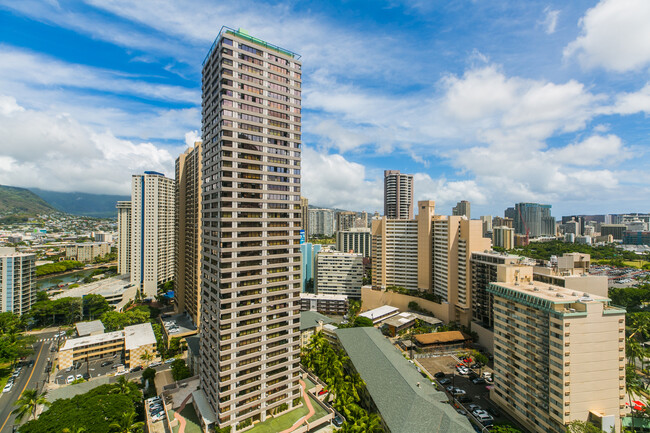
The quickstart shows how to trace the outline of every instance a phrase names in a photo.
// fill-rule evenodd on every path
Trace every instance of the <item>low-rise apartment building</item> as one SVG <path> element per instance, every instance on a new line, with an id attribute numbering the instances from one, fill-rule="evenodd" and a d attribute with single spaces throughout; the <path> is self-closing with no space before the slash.
<path id="1" fill-rule="evenodd" d="M 343 295 L 360 300 L 361 294 L 361 288 L 363 281 L 363 256 L 360 254 L 335 252 L 321 252 L 316 255 L 316 273 L 315 283 L 317 294 Z"/>
<path id="2" fill-rule="evenodd" d="M 116 355 L 123 357 L 125 368 L 131 368 L 138 366 L 145 366 L 149 361 L 141 359 L 145 352 L 155 356 L 156 348 L 156 339 L 150 322 L 126 327 L 122 330 L 86 336 L 67 340 L 59 352 L 59 369 L 64 369 L 72 366 L 75 362 L 92 360 L 112 357 Z"/>
<path id="3" fill-rule="evenodd" d="M 300 293 L 301 311 L 314 311 L 325 314 L 330 314 L 343 315 L 347 313 L 349 302 L 347 296 L 343 295 L 315 294 L 307 293 Z"/>
<path id="4" fill-rule="evenodd" d="M 514 417 L 530 432 L 565 432 L 567 423 L 575 420 L 596 422 L 607 432 L 613 426 L 616 432 L 620 432 L 620 417 L 625 407 L 625 310 L 611 306 L 607 298 L 534 281 L 529 283 L 492 283 L 488 290 L 494 297 L 494 387 L 491 391 L 491 399 Z"/>
<path id="5" fill-rule="evenodd" d="M 14 314 L 21 315 L 29 311 L 36 298 L 36 281 L 35 268 L 36 254 L 18 253 L 14 247 L 0 247 L 0 312 L 13 312 Z"/>
<path id="6" fill-rule="evenodd" d="M 79 243 L 66 246 L 66 259 L 72 260 L 76 260 L 83 263 L 91 263 L 96 258 L 105 256 L 111 252 L 111 245 L 107 242 L 96 242 L 94 243 Z"/>

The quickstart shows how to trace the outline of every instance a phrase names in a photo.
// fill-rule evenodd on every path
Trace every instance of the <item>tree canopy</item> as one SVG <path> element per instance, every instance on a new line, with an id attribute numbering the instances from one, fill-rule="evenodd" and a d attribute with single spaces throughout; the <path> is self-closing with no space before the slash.
<path id="1" fill-rule="evenodd" d="M 70 324 L 80 320 L 82 317 L 82 298 L 77 298 L 67 297 L 54 300 L 49 298 L 45 298 L 41 295 L 31 308 L 29 314 L 40 326 Z"/>
<path id="2" fill-rule="evenodd" d="M 30 421 L 20 427 L 19 433 L 60 433 L 63 429 L 72 427 L 83 428 L 94 433 L 109 433 L 111 430 L 109 426 L 114 423 L 120 423 L 125 412 L 135 411 L 139 420 L 143 418 L 142 396 L 136 384 L 129 383 L 130 392 L 126 394 L 113 391 L 119 386 L 108 384 L 99 386 L 84 394 L 78 395 L 70 399 L 59 399 L 53 402 L 50 407 L 35 420 Z"/>
<path id="3" fill-rule="evenodd" d="M 191 372 L 187 366 L 185 360 L 181 359 L 178 359 L 172 362 L 171 368 L 171 372 L 173 379 L 177 381 L 180 380 L 191 377 Z"/>
<path id="4" fill-rule="evenodd" d="M 565 253 L 569 253 L 576 252 L 590 254 L 592 260 L 638 260 L 639 256 L 634 252 L 622 250 L 613 245 L 599 246 L 594 246 L 583 244 L 566 243 L 562 241 L 557 240 L 546 242 L 531 242 L 526 246 L 518 247 L 510 252 L 535 259 L 545 260 L 549 260 L 552 255 L 561 256 Z"/>
<path id="5" fill-rule="evenodd" d="M 83 312 L 84 318 L 92 320 L 100 317 L 104 313 L 113 309 L 108 303 L 106 299 L 103 296 L 95 294 L 89 294 L 84 296 L 82 300 Z"/>
<path id="6" fill-rule="evenodd" d="M 126 312 L 108 311 L 103 313 L 100 319 L 104 326 L 107 332 L 111 331 L 120 330 L 127 326 L 148 322 L 150 319 L 150 315 L 148 311 L 139 308 L 135 308 Z"/>
<path id="7" fill-rule="evenodd" d="M 84 263 L 77 261 L 68 260 L 66 261 L 61 261 L 54 263 L 45 264 L 40 266 L 37 266 L 36 271 L 36 276 L 42 276 L 57 273 L 64 272 L 73 269 L 84 268 Z"/>

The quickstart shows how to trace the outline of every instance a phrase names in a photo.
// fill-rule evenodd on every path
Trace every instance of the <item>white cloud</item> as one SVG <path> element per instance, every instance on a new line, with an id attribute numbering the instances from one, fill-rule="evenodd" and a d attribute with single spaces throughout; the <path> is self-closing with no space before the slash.
<path id="1" fill-rule="evenodd" d="M 302 186 L 303 184 L 302 195 L 307 197 L 311 205 L 349 209 L 364 209 L 368 211 L 376 210 L 383 214 L 383 180 L 378 178 L 367 178 L 365 166 L 347 160 L 340 154 L 328 154 L 320 153 L 310 147 L 305 147 L 302 154 Z"/>
<path id="2" fill-rule="evenodd" d="M 474 204 L 484 204 L 488 201 L 486 193 L 474 180 L 458 181 L 449 181 L 443 178 L 433 180 L 428 173 L 416 173 L 414 176 L 414 184 L 415 200 L 434 200 L 436 203 L 436 213 L 441 214 L 450 213 L 450 208 L 455 205 L 459 200 L 467 200 Z"/>
<path id="3" fill-rule="evenodd" d="M 650 64 L 650 8 L 650 3 L 646 0 L 601 0 L 596 6 L 588 10 L 580 20 L 581 34 L 577 39 L 567 45 L 564 51 L 565 58 L 576 57 L 585 68 L 599 67 L 618 72 L 623 72 L 642 68 Z"/>
<path id="4" fill-rule="evenodd" d="M 186 146 L 188 146 L 193 147 L 196 142 L 201 140 L 201 136 L 198 130 L 191 130 L 193 131 L 186 132 L 185 135 L 185 142 Z"/>
<path id="5" fill-rule="evenodd" d="M 610 164 L 614 161 L 624 159 L 626 156 L 621 139 L 615 135 L 611 134 L 606 136 L 596 135 L 591 136 L 581 142 L 576 143 L 572 143 L 560 149 L 549 151 L 553 158 L 560 164 L 584 166 L 590 166 L 602 164 Z"/>
<path id="6" fill-rule="evenodd" d="M 542 23 L 545 29 L 546 34 L 551 34 L 555 33 L 560 12 L 559 10 L 554 10 L 549 7 L 544 8 L 545 17 Z"/>
<path id="7" fill-rule="evenodd" d="M 130 176 L 145 170 L 161 171 L 173 177 L 174 158 L 179 149 L 166 150 L 147 142 L 137 142 L 116 138 L 110 131 L 99 132 L 81 124 L 69 115 L 62 114 L 57 116 L 20 107 L 12 97 L 1 96 L 0 101 L 0 129 L 2 136 L 0 167 L 0 184 L 42 188 L 50 190 L 126 194 L 130 189 Z M 14 106 L 10 113 L 5 106 Z"/>
<path id="8" fill-rule="evenodd" d="M 646 114 L 650 114 L 650 81 L 643 88 L 636 92 L 617 94 L 615 104 L 607 109 L 606 112 L 622 114 L 624 115 L 633 114 L 640 112 L 645 112 Z"/>

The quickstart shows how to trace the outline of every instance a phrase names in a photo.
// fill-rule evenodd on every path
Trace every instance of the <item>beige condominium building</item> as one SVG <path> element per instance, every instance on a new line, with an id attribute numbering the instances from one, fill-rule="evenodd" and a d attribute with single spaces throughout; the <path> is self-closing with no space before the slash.
<path id="1" fill-rule="evenodd" d="M 29 311 L 36 298 L 36 282 L 35 268 L 36 254 L 21 253 L 17 252 L 15 248 L 9 247 L 0 247 L 0 312 L 12 312 L 15 314 L 21 315 Z"/>
<path id="2" fill-rule="evenodd" d="M 336 213 L 336 231 L 343 231 L 348 230 L 354 227 L 357 216 L 357 213 L 353 211 L 341 211 Z"/>
<path id="3" fill-rule="evenodd" d="M 514 228 L 509 227 L 505 226 L 500 226 L 498 227 L 493 227 L 492 232 L 492 236 L 493 246 L 503 248 L 507 250 L 512 250 L 515 246 L 515 235 Z"/>
<path id="4" fill-rule="evenodd" d="M 209 407 L 216 417 L 216 428 L 231 427 L 233 432 L 239 431 L 251 422 L 256 423 L 274 415 L 280 405 L 293 406 L 293 401 L 300 395 L 299 376 L 301 257 L 299 246 L 301 225 L 301 69 L 300 56 L 239 31 L 223 27 L 203 63 L 202 76 L 203 202 L 202 241 L 202 266 L 203 274 L 201 306 L 200 386 Z"/>
<path id="5" fill-rule="evenodd" d="M 200 287 L 201 271 L 200 259 L 201 255 L 201 245 L 200 238 L 202 207 L 201 178 L 201 143 L 199 140 L 176 159 L 175 170 L 176 203 L 175 224 L 175 253 L 174 284 L 179 313 L 187 312 L 195 325 L 199 325 L 201 291 Z"/>
<path id="6" fill-rule="evenodd" d="M 432 227 L 433 232 L 432 247 L 433 255 L 432 278 L 433 292 L 440 297 L 441 302 L 447 302 L 453 310 L 449 312 L 452 319 L 466 326 L 471 322 L 472 295 L 471 286 L 471 253 L 475 251 L 483 251 L 491 249 L 491 239 L 483 237 L 482 221 L 478 220 L 470 220 L 463 216 L 434 216 Z"/>
<path id="7" fill-rule="evenodd" d="M 358 299 L 361 297 L 361 288 L 363 281 L 364 270 L 363 261 L 363 255 L 354 253 L 334 252 L 321 252 L 316 255 L 315 265 L 316 269 L 315 285 L 317 294 L 342 295 Z"/>
<path id="8" fill-rule="evenodd" d="M 118 211 L 118 274 L 126 274 L 130 273 L 131 265 L 131 201 L 118 201 L 116 206 Z"/>
<path id="9" fill-rule="evenodd" d="M 403 219 L 412 220 L 414 217 L 414 196 L 413 175 L 407 174 L 403 174 L 398 170 L 384 170 L 384 216 L 389 219 Z"/>
<path id="10" fill-rule="evenodd" d="M 306 238 L 309 232 L 309 225 L 308 198 L 304 197 L 300 197 L 301 220 L 301 227 L 304 231 L 305 232 L 305 236 Z"/>
<path id="11" fill-rule="evenodd" d="M 595 422 L 604 431 L 620 431 L 620 417 L 625 407 L 625 310 L 610 306 L 607 298 L 539 282 L 521 282 L 516 280 L 510 283 L 492 283 L 488 290 L 494 297 L 494 387 L 491 391 L 491 398 L 532 432 L 565 432 L 565 425 L 574 420 Z"/>
<path id="12" fill-rule="evenodd" d="M 463 200 L 459 202 L 452 209 L 452 216 L 464 216 L 468 218 L 466 219 L 471 219 L 470 215 L 471 209 L 471 205 L 469 201 Z"/>
<path id="13" fill-rule="evenodd" d="M 142 357 L 146 353 L 155 357 L 156 351 L 156 339 L 150 322 L 126 327 L 122 330 L 105 333 L 97 333 L 93 335 L 66 340 L 59 352 L 59 370 L 67 368 L 79 361 L 90 361 L 105 358 L 111 358 L 115 355 L 123 356 L 125 368 L 132 368 L 136 366 L 145 366 L 151 361 Z"/>
<path id="14" fill-rule="evenodd" d="M 76 260 L 83 263 L 91 263 L 96 258 L 105 256 L 111 252 L 111 245 L 107 242 L 96 242 L 94 243 L 80 243 L 66 246 L 66 258 L 72 260 Z"/>
<path id="15" fill-rule="evenodd" d="M 131 283 L 139 286 L 146 296 L 151 297 L 156 296 L 158 284 L 172 280 L 174 275 L 174 268 L 175 236 L 174 232 L 175 216 L 175 190 L 174 181 L 157 172 L 148 171 L 141 175 L 133 175 L 132 180 L 130 264 L 130 275 Z"/>

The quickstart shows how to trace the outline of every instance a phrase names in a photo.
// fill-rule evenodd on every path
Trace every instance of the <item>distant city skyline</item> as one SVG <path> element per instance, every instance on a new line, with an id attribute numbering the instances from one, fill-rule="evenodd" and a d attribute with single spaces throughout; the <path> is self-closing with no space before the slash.
<path id="1" fill-rule="evenodd" d="M 414 174 L 414 200 L 436 200 L 436 213 L 447 214 L 461 199 L 471 202 L 473 216 L 498 215 L 518 202 L 551 203 L 554 216 L 649 211 L 639 206 L 650 198 L 647 117 L 650 112 L 650 84 L 647 73 L 650 62 L 650 3 L 640 0 L 494 2 L 463 1 L 448 5 L 394 0 L 373 3 L 345 2 L 254 3 L 193 1 L 184 3 L 143 1 L 81 2 L 58 3 L 29 0 L 18 2 L 0 1 L 2 43 L 0 47 L 0 184 L 108 194 L 128 194 L 130 176 L 148 169 L 174 175 L 174 159 L 200 135 L 200 65 L 222 23 L 243 30 L 303 53 L 303 194 L 313 205 L 372 212 L 383 210 L 383 170 L 395 170 Z"/>

